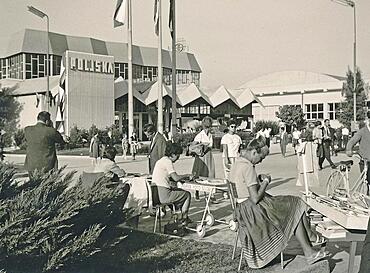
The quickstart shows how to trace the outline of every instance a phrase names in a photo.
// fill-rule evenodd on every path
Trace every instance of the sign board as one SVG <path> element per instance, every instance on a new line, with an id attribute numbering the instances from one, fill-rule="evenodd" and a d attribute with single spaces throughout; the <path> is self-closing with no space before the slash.
<path id="1" fill-rule="evenodd" d="M 68 136 L 71 128 L 76 125 L 79 128 L 89 129 L 93 124 L 99 128 L 104 128 L 114 123 L 114 57 L 110 56 L 70 51 L 66 51 L 66 100 L 65 123 L 65 131 Z"/>

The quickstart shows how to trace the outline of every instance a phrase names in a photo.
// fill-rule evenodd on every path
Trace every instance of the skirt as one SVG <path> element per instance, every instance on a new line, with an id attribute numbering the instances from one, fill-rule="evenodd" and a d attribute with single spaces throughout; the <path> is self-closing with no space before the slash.
<path id="1" fill-rule="evenodd" d="M 287 245 L 306 209 L 306 205 L 300 197 L 292 196 L 271 196 L 266 194 L 262 200 L 256 205 L 249 199 L 237 205 L 236 210 L 236 214 L 239 225 L 239 238 L 242 243 L 245 258 L 249 267 L 254 268 L 260 268 L 265 266 L 281 253 Z"/>
<path id="2" fill-rule="evenodd" d="M 197 156 L 195 158 L 192 170 L 192 174 L 196 176 L 206 177 L 211 178 L 215 178 L 215 165 L 213 156 L 212 151 L 208 151 L 203 157 Z"/>

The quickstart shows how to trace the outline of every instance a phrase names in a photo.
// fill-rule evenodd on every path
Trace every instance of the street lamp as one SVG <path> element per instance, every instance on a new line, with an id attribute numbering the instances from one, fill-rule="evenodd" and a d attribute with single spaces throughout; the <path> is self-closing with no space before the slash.
<path id="1" fill-rule="evenodd" d="M 354 31 L 354 35 L 353 54 L 353 73 L 354 77 L 353 90 L 353 94 L 354 114 L 354 122 L 356 122 L 356 116 L 357 112 L 356 105 L 356 61 L 356 8 L 355 1 L 353 0 L 332 0 L 332 1 L 337 3 L 348 7 L 352 7 L 353 9 L 354 15 L 353 13 Z"/>
<path id="2" fill-rule="evenodd" d="M 41 18 L 46 18 L 47 26 L 47 57 L 46 66 L 47 84 L 47 93 L 46 91 L 47 100 L 46 98 L 47 104 L 47 109 L 49 113 L 50 98 L 49 77 L 49 19 L 48 15 L 36 8 L 32 6 L 26 6 L 28 7 L 28 11 Z"/>

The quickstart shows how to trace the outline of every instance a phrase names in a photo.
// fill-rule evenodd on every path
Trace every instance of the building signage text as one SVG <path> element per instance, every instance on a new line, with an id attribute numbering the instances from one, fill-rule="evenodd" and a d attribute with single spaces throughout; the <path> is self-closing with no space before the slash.
<path id="1" fill-rule="evenodd" d="M 72 70 L 76 70 L 88 72 L 102 73 L 109 74 L 114 74 L 114 66 L 113 62 L 96 60 L 93 60 L 81 58 L 71 57 L 70 60 L 70 69 Z"/>

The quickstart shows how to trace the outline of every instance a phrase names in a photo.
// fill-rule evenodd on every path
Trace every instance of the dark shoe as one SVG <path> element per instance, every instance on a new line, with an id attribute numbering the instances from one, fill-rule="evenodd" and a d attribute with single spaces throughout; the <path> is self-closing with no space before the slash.
<path id="1" fill-rule="evenodd" d="M 181 219 L 180 221 L 181 225 L 185 226 L 189 226 L 188 225 L 194 222 L 188 217 L 184 219 Z"/>
<path id="2" fill-rule="evenodd" d="M 337 166 L 333 164 L 334 165 L 331 165 L 332 170 L 333 169 L 336 169 L 337 167 Z"/>
<path id="3" fill-rule="evenodd" d="M 319 166 L 319 170 L 323 170 L 323 167 L 321 166 Z"/>
<path id="4" fill-rule="evenodd" d="M 219 202 L 215 197 L 211 197 L 210 200 L 211 203 L 214 204 L 218 204 Z"/>

